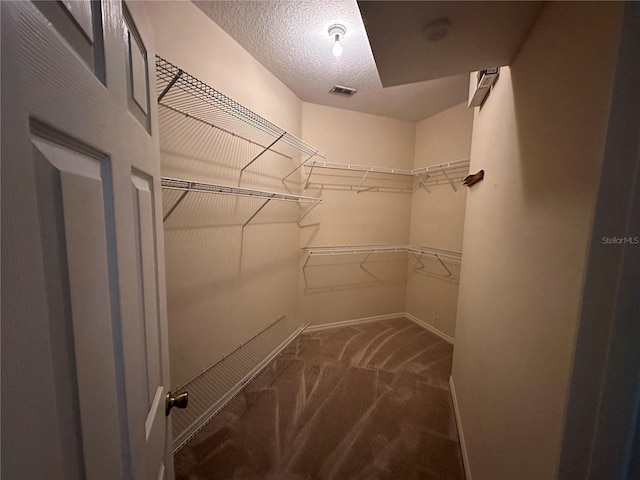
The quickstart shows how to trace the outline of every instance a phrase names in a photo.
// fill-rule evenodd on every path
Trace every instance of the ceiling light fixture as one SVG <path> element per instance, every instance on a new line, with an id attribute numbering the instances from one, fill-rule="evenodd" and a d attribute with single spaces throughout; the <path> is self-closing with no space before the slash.
<path id="1" fill-rule="evenodd" d="M 346 32 L 346 26 L 339 24 L 333 24 L 328 29 L 329 36 L 333 39 L 334 45 L 332 50 L 334 55 L 338 57 L 342 54 L 343 50 L 340 40 L 345 36 Z"/>

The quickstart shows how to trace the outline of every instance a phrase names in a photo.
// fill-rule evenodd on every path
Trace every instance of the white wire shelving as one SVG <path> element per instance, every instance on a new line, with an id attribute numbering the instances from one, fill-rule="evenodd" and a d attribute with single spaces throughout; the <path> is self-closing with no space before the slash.
<path id="1" fill-rule="evenodd" d="M 241 174 L 265 153 L 269 151 L 290 159 L 302 158 L 306 157 L 294 171 L 313 158 L 325 158 L 324 153 L 267 120 L 181 69 L 160 56 L 156 56 L 157 102 L 162 107 L 244 140 L 260 148 L 260 152 L 245 164 L 241 169 Z"/>
<path id="2" fill-rule="evenodd" d="M 402 244 L 387 244 L 383 245 L 354 245 L 332 246 L 322 246 L 302 247 L 307 253 L 307 257 L 303 266 L 303 271 L 305 270 L 312 256 L 360 255 L 366 255 L 360 263 L 361 267 L 368 259 L 372 254 L 391 253 L 407 253 L 414 256 L 420 266 L 418 269 L 424 269 L 425 265 L 420 260 L 421 257 L 430 257 L 439 262 L 446 272 L 445 276 L 451 277 L 453 274 L 446 264 L 449 263 L 460 264 L 462 257 L 460 252 L 435 248 L 426 246 Z"/>
<path id="3" fill-rule="evenodd" d="M 380 174 L 412 178 L 412 186 L 408 188 L 399 187 L 394 189 L 403 193 L 414 193 L 418 188 L 423 188 L 430 193 L 429 187 L 444 184 L 448 184 L 457 192 L 456 183 L 460 183 L 468 171 L 470 160 L 464 159 L 456 161 L 414 169 L 408 169 L 336 163 L 314 160 L 306 162 L 305 166 L 308 170 L 304 189 L 308 188 L 311 183 L 311 177 L 315 169 L 328 169 L 355 172 L 362 172 L 363 174 L 355 188 L 356 193 L 372 190 L 393 190 L 393 188 L 385 187 L 367 186 L 366 182 L 370 174 Z"/>
<path id="4" fill-rule="evenodd" d="M 311 204 L 311 206 L 302 217 L 303 218 L 323 200 L 320 198 L 296 195 L 285 193 L 273 192 L 244 188 L 173 178 L 165 177 L 161 177 L 161 184 L 162 188 L 168 190 L 177 190 L 182 192 L 175 202 L 168 208 L 163 218 L 164 223 L 170 217 L 189 193 L 199 193 L 216 194 L 237 196 L 263 200 L 262 204 L 258 207 L 252 215 L 243 223 L 242 228 L 246 227 L 270 201 L 274 200 L 278 201 L 293 202 L 300 204 Z"/>

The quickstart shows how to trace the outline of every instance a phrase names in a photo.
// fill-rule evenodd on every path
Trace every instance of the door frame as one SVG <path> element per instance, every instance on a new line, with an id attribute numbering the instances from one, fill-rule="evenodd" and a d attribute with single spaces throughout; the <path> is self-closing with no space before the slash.
<path id="1" fill-rule="evenodd" d="M 638 478 L 640 463 L 640 350 L 638 343 L 640 336 L 640 60 L 640 2 L 626 2 L 623 16 L 619 49 L 612 93 L 606 142 L 588 255 L 581 310 L 558 475 L 558 479 L 627 479 Z"/>

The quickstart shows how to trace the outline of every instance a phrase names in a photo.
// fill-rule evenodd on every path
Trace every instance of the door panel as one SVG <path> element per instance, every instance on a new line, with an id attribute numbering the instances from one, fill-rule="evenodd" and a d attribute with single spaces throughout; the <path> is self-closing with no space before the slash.
<path id="1" fill-rule="evenodd" d="M 144 479 L 173 478 L 170 423 L 163 413 L 169 378 L 162 227 L 158 193 L 160 176 L 157 131 L 157 107 L 148 97 L 156 87 L 148 57 L 153 58 L 153 41 L 148 23 L 135 7 L 125 16 L 121 2 L 1 2 L 2 109 L 1 217 L 2 253 L 2 439 L 2 457 L 1 476 L 7 478 L 86 479 Z M 143 117 L 130 112 L 130 100 L 135 92 L 134 103 Z"/>
<path id="2" fill-rule="evenodd" d="M 51 192 L 61 202 L 64 230 L 64 249 L 57 252 L 67 258 L 68 284 L 75 356 L 75 366 L 82 437 L 82 448 L 87 477 L 94 478 L 104 475 L 115 478 L 119 473 L 113 460 L 119 457 L 117 424 L 110 424 L 99 420 L 105 417 L 117 418 L 117 405 L 118 401 L 114 370 L 113 335 L 112 324 L 119 320 L 113 316 L 111 303 L 113 295 L 117 295 L 117 280 L 109 267 L 115 260 L 115 240 L 107 236 L 106 225 L 114 221 L 104 218 L 112 215 L 113 207 L 105 202 L 105 189 L 111 188 L 108 171 L 108 162 L 95 159 L 36 137 L 32 137 L 35 168 L 46 168 L 46 161 L 50 164 L 58 181 L 59 192 Z M 51 203 L 51 199 L 41 198 L 40 203 Z M 105 442 L 90 441 L 101 437 Z M 103 381 L 96 382 L 96 377 Z"/>
<path id="3" fill-rule="evenodd" d="M 57 32 L 104 84 L 105 79 L 104 70 L 105 66 L 101 3 L 87 0 L 59 1 L 46 0 L 34 2 L 37 7 L 52 25 Z"/>
<path id="4" fill-rule="evenodd" d="M 162 364 L 161 360 L 163 352 L 160 333 L 161 327 L 161 318 L 159 314 L 158 295 L 156 247 L 153 187 L 152 181 L 140 174 L 134 173 L 131 178 L 134 202 L 133 206 L 135 222 L 137 252 L 138 276 L 142 318 L 140 323 L 143 333 L 143 345 L 141 350 L 145 353 L 140 366 L 144 373 L 146 390 L 147 408 L 145 422 L 145 438 L 147 453 L 147 478 L 155 480 L 164 469 L 164 462 L 162 456 L 163 448 L 158 448 L 166 443 L 164 420 L 164 407 L 168 388 L 162 381 Z"/>

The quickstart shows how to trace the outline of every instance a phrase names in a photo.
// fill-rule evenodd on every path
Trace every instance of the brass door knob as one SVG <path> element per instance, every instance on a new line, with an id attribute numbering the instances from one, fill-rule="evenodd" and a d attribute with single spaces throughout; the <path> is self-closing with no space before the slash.
<path id="1" fill-rule="evenodd" d="M 170 410 L 175 407 L 182 409 L 186 408 L 188 404 L 188 393 L 184 392 L 174 395 L 170 391 L 166 398 L 166 404 L 165 413 L 167 417 L 170 413 Z"/>

